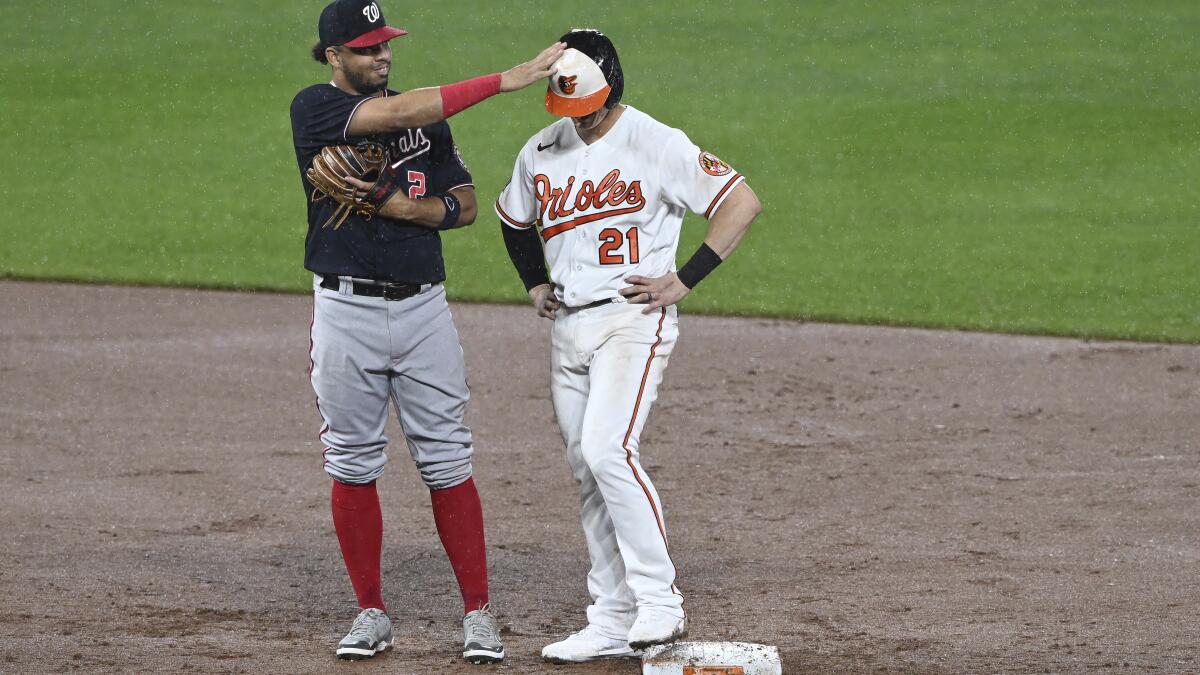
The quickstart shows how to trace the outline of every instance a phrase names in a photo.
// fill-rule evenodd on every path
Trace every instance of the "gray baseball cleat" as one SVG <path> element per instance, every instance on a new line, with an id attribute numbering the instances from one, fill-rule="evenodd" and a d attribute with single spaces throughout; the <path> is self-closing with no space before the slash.
<path id="1" fill-rule="evenodd" d="M 500 637 L 499 627 L 496 618 L 490 613 L 489 606 L 485 605 L 481 609 L 470 612 L 463 619 L 464 641 L 463 658 L 473 664 L 485 664 L 501 662 L 504 658 L 505 652 Z"/>
<path id="2" fill-rule="evenodd" d="M 590 624 L 583 629 L 558 642 L 545 646 L 541 653 L 542 658 L 548 662 L 561 664 L 578 663 L 602 659 L 632 657 L 640 656 L 640 652 L 631 648 L 626 640 L 608 637 L 602 634 Z"/>
<path id="3" fill-rule="evenodd" d="M 358 660 L 370 658 L 392 646 L 393 640 L 392 628 L 390 619 L 384 611 L 374 608 L 369 608 L 364 610 L 356 617 L 348 634 L 339 642 L 336 652 L 338 659 Z"/>

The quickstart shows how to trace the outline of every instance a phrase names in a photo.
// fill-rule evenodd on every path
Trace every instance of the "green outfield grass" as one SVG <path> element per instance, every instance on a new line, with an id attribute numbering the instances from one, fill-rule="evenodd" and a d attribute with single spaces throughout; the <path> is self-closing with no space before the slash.
<path id="1" fill-rule="evenodd" d="M 1200 5 L 1193 2 L 740 2 L 453 2 L 435 6 L 382 2 L 389 21 L 412 32 L 396 42 L 392 87 L 411 88 L 501 69 L 535 53 L 573 24 L 605 28 L 620 49 L 626 73 L 626 101 L 679 128 L 746 174 L 766 209 L 736 255 L 684 303 L 687 311 L 1186 342 L 1200 342 Z M 307 56 L 323 0 L 279 3 L 254 0 L 172 3 L 143 0 L 94 0 L 84 3 L 7 3 L 0 7 L 0 32 L 10 52 L 0 63 L 0 148 L 7 159 L 0 188 L 5 207 L 0 233 L 0 276 L 301 291 L 311 283 L 303 270 L 304 204 L 290 140 L 288 105 L 297 90 L 329 75 Z M 508 263 L 491 206 L 524 139 L 549 122 L 537 87 L 488 102 L 453 119 L 456 136 L 476 179 L 482 215 L 473 227 L 444 236 L 453 298 L 520 302 L 525 295 Z M 694 215 L 686 221 L 681 260 L 700 243 L 706 224 Z"/>

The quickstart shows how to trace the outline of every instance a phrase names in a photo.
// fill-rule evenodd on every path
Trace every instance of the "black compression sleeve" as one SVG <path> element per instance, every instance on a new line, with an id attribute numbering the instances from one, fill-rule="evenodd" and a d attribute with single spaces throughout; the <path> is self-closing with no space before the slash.
<path id="1" fill-rule="evenodd" d="M 536 228 L 517 229 L 500 222 L 508 254 L 527 290 L 550 281 L 546 270 L 544 254 L 541 246 Z"/>

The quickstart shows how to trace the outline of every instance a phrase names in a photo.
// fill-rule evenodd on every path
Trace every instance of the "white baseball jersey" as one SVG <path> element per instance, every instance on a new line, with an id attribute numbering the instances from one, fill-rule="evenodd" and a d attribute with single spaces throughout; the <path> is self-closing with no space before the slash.
<path id="1" fill-rule="evenodd" d="M 633 274 L 657 278 L 675 270 L 675 257 L 685 208 L 709 218 L 744 177 L 715 156 L 700 149 L 680 130 L 667 126 L 629 105 L 604 137 L 590 145 L 583 143 L 569 118 L 563 118 L 531 137 L 518 155 L 510 181 L 496 202 L 496 212 L 507 226 L 522 229 L 536 226 L 543 240 L 546 258 L 559 302 L 574 308 L 619 296 L 619 289 L 629 286 L 623 279 Z"/>

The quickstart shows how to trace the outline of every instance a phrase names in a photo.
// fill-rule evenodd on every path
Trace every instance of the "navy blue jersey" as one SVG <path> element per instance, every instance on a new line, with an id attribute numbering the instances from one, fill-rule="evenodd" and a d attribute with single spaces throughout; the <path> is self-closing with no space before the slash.
<path id="1" fill-rule="evenodd" d="M 443 193 L 455 188 L 472 184 L 472 179 L 455 146 L 449 125 L 443 121 L 421 128 L 360 138 L 347 136 L 350 119 L 359 105 L 373 97 L 346 93 L 329 84 L 317 84 L 302 90 L 291 103 L 291 116 L 296 156 L 308 205 L 308 228 L 304 266 L 313 272 L 413 284 L 438 283 L 446 278 L 439 233 L 433 229 L 404 221 L 376 217 L 368 221 L 351 214 L 338 229 L 323 226 L 337 207 L 336 202 L 319 194 L 313 199 L 314 188 L 304 175 L 314 158 L 324 146 L 369 140 L 387 146 L 393 158 L 409 158 L 402 167 L 409 195 L 416 197 Z M 383 95 L 397 95 L 389 89 Z"/>

